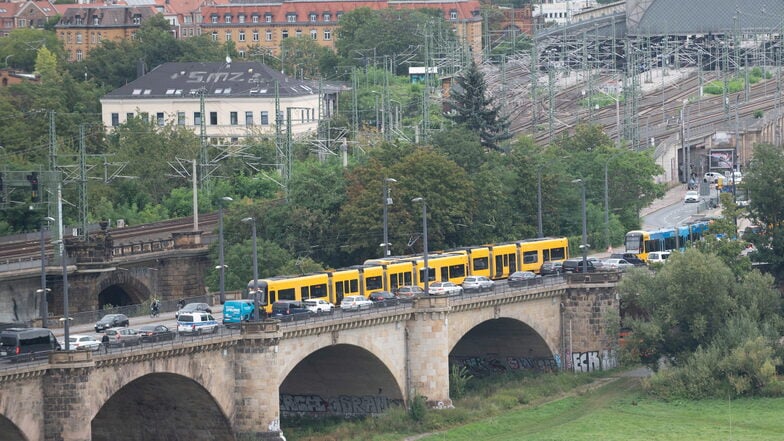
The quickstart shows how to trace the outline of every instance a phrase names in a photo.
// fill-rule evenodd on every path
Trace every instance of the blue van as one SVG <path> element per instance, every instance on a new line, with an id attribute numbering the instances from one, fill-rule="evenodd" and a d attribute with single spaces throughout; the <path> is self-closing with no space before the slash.
<path id="1" fill-rule="evenodd" d="M 223 325 L 227 327 L 240 326 L 241 321 L 249 321 L 254 319 L 254 300 L 250 299 L 244 299 L 240 300 L 229 300 L 224 303 L 223 308 Z"/>

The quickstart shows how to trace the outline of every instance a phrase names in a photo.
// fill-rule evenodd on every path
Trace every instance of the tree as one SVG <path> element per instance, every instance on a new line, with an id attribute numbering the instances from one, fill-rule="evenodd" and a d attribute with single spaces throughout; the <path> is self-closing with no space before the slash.
<path id="1" fill-rule="evenodd" d="M 784 193 L 778 191 L 784 184 L 784 153 L 780 148 L 765 144 L 755 146 L 753 160 L 749 166 L 744 181 L 750 198 L 749 207 L 749 218 L 759 227 L 759 233 L 749 236 L 750 241 L 756 245 L 757 252 L 752 254 L 752 259 L 757 261 L 766 262 L 770 265 L 772 272 L 780 279 L 784 274 Z"/>
<path id="2" fill-rule="evenodd" d="M 320 45 L 310 38 L 304 37 L 296 37 L 294 38 L 286 38 L 281 43 L 280 59 L 282 60 L 283 68 L 285 73 L 296 78 L 309 79 L 319 78 L 321 70 L 321 64 L 322 60 L 326 60 L 332 51 L 328 48 Z"/>
<path id="3" fill-rule="evenodd" d="M 476 64 L 473 60 L 468 67 L 457 76 L 450 93 L 448 103 L 452 109 L 446 116 L 455 123 L 465 125 L 469 130 L 478 132 L 483 146 L 495 150 L 500 150 L 499 142 L 508 139 L 512 136 L 508 131 L 510 124 L 507 117 L 500 114 L 500 107 L 494 105 L 492 98 L 488 97 L 487 89 L 484 77 Z"/>
<path id="4" fill-rule="evenodd" d="M 43 47 L 37 51 L 36 66 L 35 70 L 41 77 L 41 81 L 46 82 L 58 82 L 62 79 L 57 68 L 57 61 L 55 55 L 45 47 Z"/>
<path id="5" fill-rule="evenodd" d="M 61 43 L 54 32 L 30 28 L 20 28 L 12 31 L 6 36 L 0 39 L 0 58 L 9 64 L 3 67 L 11 67 L 29 72 L 34 72 L 38 51 L 42 48 L 46 48 L 59 60 L 64 60 L 64 54 Z"/>

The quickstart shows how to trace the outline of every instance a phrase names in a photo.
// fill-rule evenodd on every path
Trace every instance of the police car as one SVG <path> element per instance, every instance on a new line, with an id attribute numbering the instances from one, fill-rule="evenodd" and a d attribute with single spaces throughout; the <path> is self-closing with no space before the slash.
<path id="1" fill-rule="evenodd" d="M 218 331 L 219 324 L 210 313 L 202 312 L 192 312 L 190 313 L 180 313 L 177 319 L 177 331 L 181 334 L 199 334 L 214 333 Z"/>

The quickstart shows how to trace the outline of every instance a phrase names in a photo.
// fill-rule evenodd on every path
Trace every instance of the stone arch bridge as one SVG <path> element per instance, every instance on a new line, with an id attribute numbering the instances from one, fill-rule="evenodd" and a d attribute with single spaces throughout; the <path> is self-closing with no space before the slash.
<path id="1" fill-rule="evenodd" d="M 54 354 L 44 363 L 0 368 L 0 432 L 7 441 L 79 441 L 167 439 L 214 440 L 246 440 L 281 439 L 281 420 L 293 415 L 348 415 L 380 413 L 391 406 L 404 405 L 415 395 L 424 395 L 431 407 L 450 407 L 449 364 L 461 363 L 474 370 L 534 369 L 587 371 L 614 367 L 614 339 L 607 330 L 617 329 L 618 302 L 614 291 L 619 273 L 599 273 L 584 277 L 546 278 L 547 283 L 513 290 L 500 290 L 482 295 L 417 298 L 414 303 L 353 314 L 336 314 L 328 319 L 283 323 L 273 320 L 249 324 L 238 331 L 200 339 L 181 338 L 170 344 L 146 346 L 116 354 L 94 354 L 80 351 Z"/>

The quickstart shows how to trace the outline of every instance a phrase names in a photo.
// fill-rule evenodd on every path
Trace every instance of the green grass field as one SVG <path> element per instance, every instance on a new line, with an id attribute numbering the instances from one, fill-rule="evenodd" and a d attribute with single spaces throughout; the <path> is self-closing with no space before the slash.
<path id="1" fill-rule="evenodd" d="M 448 440 L 453 441 L 524 441 L 528 440 L 545 441 L 610 441 L 693 440 L 697 441 L 736 440 L 784 440 L 784 399 L 749 399 L 667 403 L 646 398 L 639 390 L 639 379 L 624 378 L 600 388 L 577 396 L 565 398 L 530 408 L 517 410 L 418 439 L 422 441 Z"/>
<path id="2" fill-rule="evenodd" d="M 784 399 L 750 399 L 665 402 L 649 398 L 642 390 L 639 377 L 608 377 L 602 373 L 574 375 L 537 375 L 475 383 L 465 398 L 456 401 L 454 410 L 428 410 L 423 421 L 414 422 L 403 409 L 391 410 L 382 416 L 351 421 L 338 419 L 313 421 L 283 429 L 289 441 L 557 441 L 717 441 L 721 440 L 762 441 L 784 440 Z"/>

